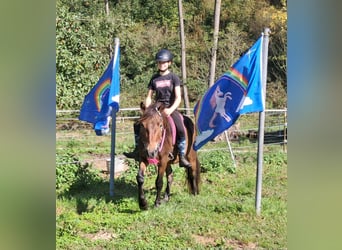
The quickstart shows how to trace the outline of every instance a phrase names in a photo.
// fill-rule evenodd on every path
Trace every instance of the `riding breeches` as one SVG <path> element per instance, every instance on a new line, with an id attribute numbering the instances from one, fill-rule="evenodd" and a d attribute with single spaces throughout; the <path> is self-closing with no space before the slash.
<path id="1" fill-rule="evenodd" d="M 172 118 L 175 124 L 177 132 L 177 142 L 180 139 L 184 139 L 185 137 L 185 133 L 183 123 L 183 121 L 181 117 L 182 115 L 179 111 L 175 110 L 171 115 Z"/>

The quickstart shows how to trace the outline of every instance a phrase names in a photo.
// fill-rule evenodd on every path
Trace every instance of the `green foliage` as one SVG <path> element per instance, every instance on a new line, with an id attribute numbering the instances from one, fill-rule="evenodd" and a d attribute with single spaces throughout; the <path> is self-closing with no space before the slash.
<path id="1" fill-rule="evenodd" d="M 121 53 L 120 69 L 121 73 L 121 107 L 138 107 L 140 102 L 145 99 L 147 84 L 156 68 L 154 57 L 155 53 L 161 48 L 169 48 L 176 56 L 172 67 L 173 71 L 180 75 L 181 69 L 179 31 L 178 5 L 177 1 L 144 1 L 134 0 L 109 2 L 109 16 L 105 14 L 103 1 L 73 0 L 74 1 L 57 0 L 56 17 L 56 109 L 79 109 L 85 96 L 98 80 L 106 68 L 113 49 L 113 40 L 116 36 L 120 39 Z M 272 32 L 270 37 L 268 70 L 270 82 L 279 82 L 284 90 L 279 98 L 286 100 L 287 81 L 286 77 L 287 17 L 287 10 L 286 1 L 252 1 L 238 1 L 224 0 L 221 7 L 219 40 L 217 57 L 216 78 L 226 71 L 232 63 L 238 59 L 240 54 L 252 44 L 261 33 L 265 27 L 270 27 Z M 213 36 L 214 6 L 214 1 L 189 1 L 183 1 L 183 8 L 186 44 L 187 85 L 190 104 L 192 107 L 207 88 Z M 286 101 L 279 102 L 271 100 L 269 105 L 275 108 L 279 105 L 283 105 Z"/>
<path id="2" fill-rule="evenodd" d="M 286 108 L 287 106 L 287 93 L 285 88 L 284 88 L 282 83 L 278 81 L 277 81 L 267 84 L 267 86 L 266 97 L 268 101 L 268 108 L 272 109 L 273 108 Z"/>
<path id="3" fill-rule="evenodd" d="M 76 236 L 77 232 L 77 222 L 78 220 L 71 214 L 73 213 L 65 213 L 58 217 L 56 221 L 57 222 L 56 231 L 57 237 L 61 237 L 70 235 L 71 236 Z"/>
<path id="4" fill-rule="evenodd" d="M 66 154 L 56 154 L 56 190 L 57 194 L 59 194 L 63 192 L 69 191 L 70 188 L 72 184 L 76 179 L 76 175 L 77 171 L 80 166 L 80 164 L 77 158 L 73 155 L 69 153 L 64 153 Z"/>
<path id="5" fill-rule="evenodd" d="M 252 44 L 247 44 L 248 38 L 247 32 L 243 31 L 236 23 L 232 22 L 228 24 L 223 32 L 220 31 L 219 44 L 218 68 L 224 69 L 228 69 L 236 60 L 238 60 L 242 52 L 249 48 Z M 217 72 L 217 77 L 223 73 L 224 72 Z"/>
<path id="6" fill-rule="evenodd" d="M 177 1 L 172 1 L 162 0 L 158 1 L 150 0 L 145 0 L 139 7 L 139 12 L 136 16 L 137 21 L 148 22 L 154 24 L 156 23 L 158 26 L 163 27 L 170 29 L 176 30 L 178 27 L 178 8 Z"/>
<path id="7" fill-rule="evenodd" d="M 264 160 L 265 164 L 268 164 L 275 167 L 280 167 L 284 165 L 287 165 L 287 155 L 283 153 L 279 152 L 274 152 L 276 153 L 273 153 L 265 155 Z"/>
<path id="8" fill-rule="evenodd" d="M 230 156 L 228 153 L 224 153 L 217 151 L 212 151 L 205 154 L 201 154 L 199 155 L 200 159 L 202 172 L 212 171 L 213 172 L 217 171 L 218 172 L 226 171 L 230 173 L 235 173 L 236 170 L 232 161 L 231 160 Z"/>
<path id="9" fill-rule="evenodd" d="M 69 152 L 62 153 L 56 154 L 56 194 L 59 195 L 72 191 L 83 190 L 90 186 L 102 181 L 98 175 L 97 171 L 91 168 L 89 164 L 82 165 L 76 155 Z"/>
<path id="10" fill-rule="evenodd" d="M 72 8 L 73 4 L 62 4 L 61 1 L 57 1 L 56 39 L 56 80 L 57 84 L 56 95 L 56 104 L 59 109 L 72 109 L 78 107 L 82 104 L 85 95 L 97 81 L 107 65 L 109 56 L 105 47 L 107 43 L 105 38 L 110 37 L 103 32 L 98 32 L 101 28 L 101 24 L 103 20 L 99 19 L 95 22 L 88 18 L 84 19 L 83 15 Z"/>

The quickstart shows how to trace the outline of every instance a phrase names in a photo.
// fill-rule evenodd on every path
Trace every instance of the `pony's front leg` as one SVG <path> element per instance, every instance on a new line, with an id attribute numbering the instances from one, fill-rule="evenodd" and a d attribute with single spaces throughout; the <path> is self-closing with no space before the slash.
<path id="1" fill-rule="evenodd" d="M 140 164 L 137 176 L 136 177 L 137 182 L 138 186 L 138 197 L 139 205 L 140 209 L 147 210 L 148 207 L 147 202 L 145 198 L 143 187 L 145 172 L 147 165 L 145 162 L 140 162 Z"/>
<path id="2" fill-rule="evenodd" d="M 155 207 L 158 207 L 161 203 L 161 192 L 163 185 L 163 180 L 165 169 L 166 168 L 161 165 L 159 165 L 158 168 L 158 173 L 155 184 L 156 186 L 157 193 L 155 203 Z"/>
<path id="3" fill-rule="evenodd" d="M 170 165 L 168 165 L 166 169 L 167 186 L 166 187 L 164 200 L 167 201 L 169 201 L 170 197 L 171 190 L 171 186 L 173 181 L 173 173 L 172 169 Z"/>

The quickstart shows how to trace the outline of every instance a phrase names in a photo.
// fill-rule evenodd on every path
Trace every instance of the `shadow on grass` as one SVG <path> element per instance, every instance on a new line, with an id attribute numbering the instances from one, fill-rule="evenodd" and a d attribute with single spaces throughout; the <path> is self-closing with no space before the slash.
<path id="1" fill-rule="evenodd" d="M 71 185 L 68 191 L 66 191 L 58 195 L 57 198 L 73 200 L 76 200 L 76 210 L 79 215 L 85 212 L 92 212 L 96 205 L 104 202 L 107 203 L 111 203 L 119 205 L 127 198 L 134 198 L 138 208 L 138 190 L 137 185 L 132 179 L 134 178 L 127 178 L 123 175 L 114 179 L 114 194 L 112 198 L 110 195 L 110 187 L 109 178 L 104 178 L 99 175 L 99 173 L 90 170 L 89 165 L 85 164 L 79 168 L 76 179 Z M 137 212 L 136 210 L 128 209 L 121 209 L 120 212 L 129 213 L 133 213 Z M 152 190 L 144 190 L 146 195 Z"/>

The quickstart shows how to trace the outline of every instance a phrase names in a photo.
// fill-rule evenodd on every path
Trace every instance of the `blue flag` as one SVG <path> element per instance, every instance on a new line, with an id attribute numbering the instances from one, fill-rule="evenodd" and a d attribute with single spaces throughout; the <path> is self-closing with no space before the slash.
<path id="1" fill-rule="evenodd" d="M 262 45 L 262 35 L 253 46 L 225 73 L 215 82 L 213 86 L 209 88 L 203 96 L 197 103 L 194 108 L 195 117 L 197 132 L 194 148 L 196 151 L 208 142 L 227 129 L 234 124 L 241 114 L 252 112 L 259 112 L 264 110 L 264 105 L 262 89 L 261 72 L 261 64 L 262 55 L 261 51 Z"/>
<path id="2" fill-rule="evenodd" d="M 80 113 L 79 119 L 93 124 L 96 135 L 100 135 L 109 134 L 109 124 L 111 117 L 111 113 L 119 110 L 120 82 L 120 51 L 119 47 L 117 47 L 113 57 L 110 62 L 105 71 L 99 80 L 96 84 L 85 97 L 81 108 Z"/>
<path id="3" fill-rule="evenodd" d="M 116 113 L 119 109 L 119 105 L 120 89 L 120 47 L 117 47 L 115 52 L 114 59 L 113 72 L 112 77 L 112 81 L 110 89 L 108 101 L 108 105 L 112 107 L 115 111 Z"/>

